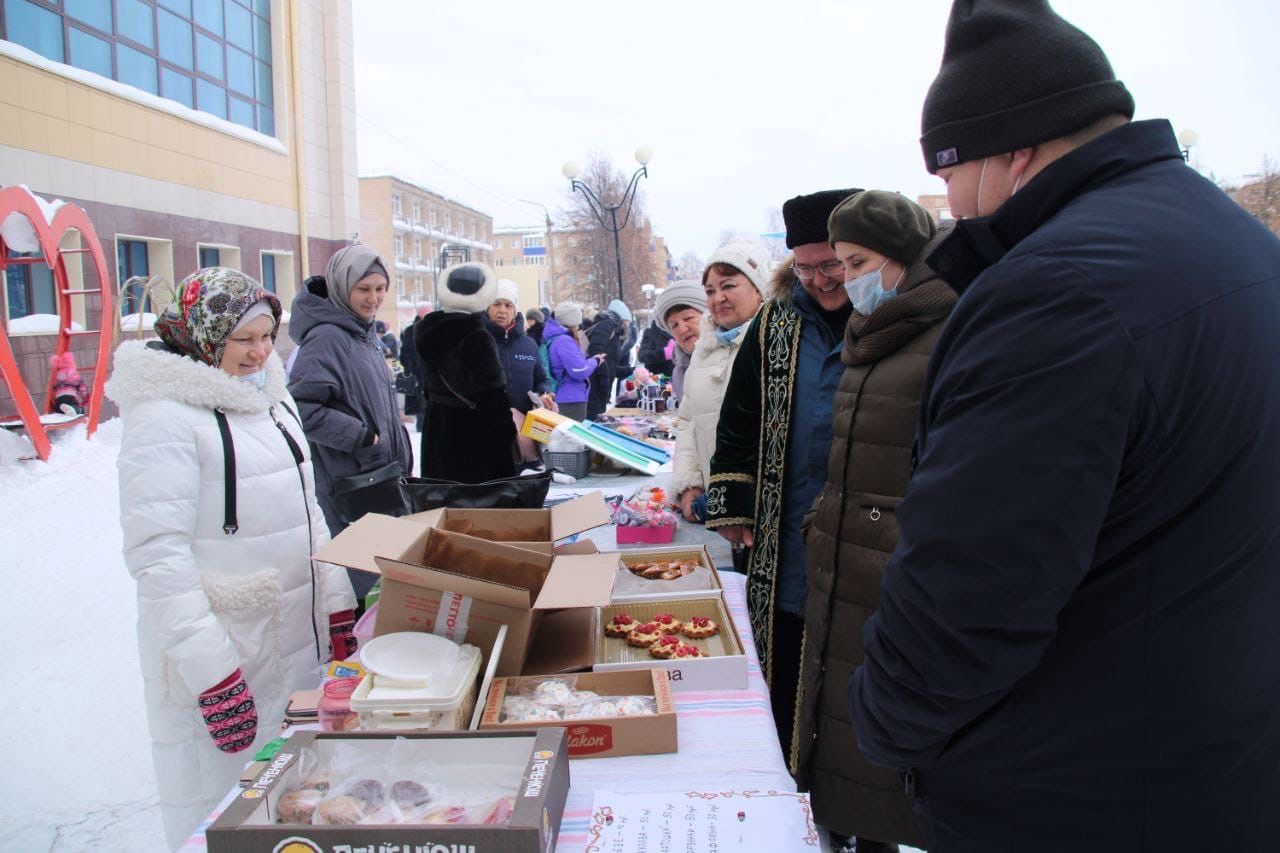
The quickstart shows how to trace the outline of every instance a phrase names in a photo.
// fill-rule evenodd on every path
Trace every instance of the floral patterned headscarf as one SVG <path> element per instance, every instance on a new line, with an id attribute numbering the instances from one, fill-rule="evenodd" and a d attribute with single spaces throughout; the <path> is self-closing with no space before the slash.
<path id="1" fill-rule="evenodd" d="M 239 271 L 221 267 L 211 267 L 196 271 L 181 282 L 178 289 L 177 300 L 166 307 L 155 323 L 155 330 L 162 341 L 177 352 L 215 367 L 220 366 L 225 343 L 243 314 L 258 302 L 266 301 L 274 321 L 273 338 L 278 330 L 282 314 L 281 304 L 276 296 L 250 277 Z"/>

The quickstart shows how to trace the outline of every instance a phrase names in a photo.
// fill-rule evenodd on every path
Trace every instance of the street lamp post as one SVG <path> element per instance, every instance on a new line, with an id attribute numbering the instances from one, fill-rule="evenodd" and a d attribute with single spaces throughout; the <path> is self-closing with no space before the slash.
<path id="1" fill-rule="evenodd" d="M 545 205 L 539 202 L 523 199 L 517 199 L 517 201 L 542 208 L 545 216 L 545 229 L 546 253 L 550 286 L 549 301 L 540 301 L 539 306 L 556 304 L 556 294 L 555 259 L 553 245 L 553 224 L 549 210 Z M 540 292 L 540 300 L 547 299 Z"/>
<path id="2" fill-rule="evenodd" d="M 652 151 L 647 147 L 639 147 L 634 154 L 640 167 L 632 176 L 627 188 L 622 197 L 616 205 L 605 205 L 586 184 L 575 179 L 581 172 L 581 166 L 575 161 L 566 162 L 562 169 L 562 174 L 571 181 L 571 190 L 583 192 L 593 213 L 603 228 L 611 232 L 614 238 L 618 283 L 618 299 L 623 302 L 623 289 L 621 255 L 619 233 L 625 228 L 629 221 L 640 177 L 647 177 L 647 165 L 652 156 Z M 618 211 L 625 207 L 622 225 L 618 224 Z M 611 219 L 606 223 L 602 211 L 608 211 Z"/>
<path id="3" fill-rule="evenodd" d="M 1195 130 L 1189 129 L 1183 129 L 1178 136 L 1178 141 L 1181 147 L 1181 153 L 1184 160 L 1189 162 L 1190 149 L 1195 145 L 1198 140 L 1198 136 Z"/>
<path id="4" fill-rule="evenodd" d="M 646 283 L 641 286 L 646 302 L 646 306 L 649 313 L 649 321 L 647 325 L 652 325 L 654 321 L 653 313 L 654 295 L 656 288 L 652 283 Z"/>

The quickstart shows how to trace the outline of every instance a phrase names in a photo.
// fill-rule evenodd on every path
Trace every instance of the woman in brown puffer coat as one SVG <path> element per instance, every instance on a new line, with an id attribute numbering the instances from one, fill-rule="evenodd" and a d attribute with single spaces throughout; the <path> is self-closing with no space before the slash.
<path id="1" fill-rule="evenodd" d="M 950 223 L 937 228 L 925 210 L 897 193 L 865 191 L 846 200 L 829 217 L 829 240 L 843 264 L 854 310 L 847 324 L 842 359 L 846 366 L 836 395 L 827 481 L 806 520 L 807 590 L 804 641 L 792 761 L 802 790 L 809 789 L 816 821 L 838 834 L 858 837 L 858 850 L 896 850 L 895 843 L 924 844 L 897 772 L 871 765 L 859 751 L 848 713 L 846 695 L 852 671 L 863 661 L 862 628 L 878 605 L 883 568 L 899 537 L 894 509 L 908 488 L 920 396 L 930 356 L 957 296 L 925 263 L 925 259 L 950 229 Z"/>

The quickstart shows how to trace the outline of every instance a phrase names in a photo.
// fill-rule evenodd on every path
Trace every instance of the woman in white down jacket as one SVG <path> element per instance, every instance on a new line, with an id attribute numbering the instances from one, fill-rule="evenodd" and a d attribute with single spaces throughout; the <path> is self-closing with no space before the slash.
<path id="1" fill-rule="evenodd" d="M 138 586 L 138 635 L 150 734 L 167 839 L 177 847 L 231 788 L 255 749 L 276 737 L 291 692 L 317 684 L 319 665 L 354 648 L 350 621 L 355 601 L 346 572 L 309 559 L 329 535 L 316 501 L 308 445 L 286 389 L 283 367 L 272 349 L 282 310 L 276 297 L 239 271 L 210 267 L 188 277 L 179 287 L 178 298 L 155 323 L 160 341 L 124 343 L 117 351 L 107 393 L 120 405 L 125 423 L 118 465 L 125 560 Z M 224 444 L 222 414 L 230 443 Z"/>
<path id="2" fill-rule="evenodd" d="M 705 489 L 710 476 L 709 467 L 715 450 L 716 430 L 725 389 L 736 357 L 750 322 L 756 315 L 767 287 L 770 265 L 768 250 L 757 241 L 735 240 L 726 243 L 714 252 L 703 271 L 702 283 L 707 299 L 708 314 L 703 318 L 703 328 L 684 376 L 683 392 L 676 421 L 676 444 L 671 493 L 676 495 L 683 515 L 691 522 L 705 522 Z"/>

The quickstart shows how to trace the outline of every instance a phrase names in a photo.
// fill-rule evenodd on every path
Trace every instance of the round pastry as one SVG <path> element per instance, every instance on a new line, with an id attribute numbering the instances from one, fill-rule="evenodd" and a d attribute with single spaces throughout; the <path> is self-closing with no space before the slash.
<path id="1" fill-rule="evenodd" d="M 552 679 L 539 683 L 534 692 L 534 700 L 545 705 L 562 705 L 570 698 L 572 691 L 570 687 L 562 681 Z"/>
<path id="2" fill-rule="evenodd" d="M 658 640 L 663 634 L 661 626 L 654 622 L 648 622 L 639 625 L 628 634 L 626 641 L 629 645 L 637 647 L 648 647 Z"/>
<path id="3" fill-rule="evenodd" d="M 554 721 L 563 719 L 561 712 L 555 708 L 533 704 L 522 710 L 512 713 L 508 712 L 505 722 L 535 722 Z"/>
<path id="4" fill-rule="evenodd" d="M 366 778 L 349 785 L 344 792 L 347 796 L 354 797 L 362 801 L 370 807 L 380 804 L 385 798 L 385 789 L 382 783 L 377 780 Z"/>
<path id="5" fill-rule="evenodd" d="M 339 826 L 356 824 L 366 816 L 367 810 L 365 802 L 358 797 L 345 795 L 328 799 L 321 803 L 315 811 L 315 822 L 319 825 L 332 825 Z"/>
<path id="6" fill-rule="evenodd" d="M 288 793 L 281 798 L 277 807 L 280 823 L 297 824 L 309 824 L 316 809 L 324 797 L 324 793 L 315 789 L 304 788 Z"/>
<path id="7" fill-rule="evenodd" d="M 694 616 L 682 625 L 681 631 L 686 637 L 694 639 L 703 639 L 717 634 L 719 630 L 717 623 L 707 617 L 699 616 Z"/>
<path id="8" fill-rule="evenodd" d="M 639 623 L 632 617 L 624 613 L 621 613 L 617 615 L 604 626 L 603 630 L 606 636 L 617 638 L 625 638 Z"/>
<path id="9" fill-rule="evenodd" d="M 649 652 L 653 657 L 661 659 L 670 659 L 681 644 L 680 637 L 673 635 L 665 635 L 649 646 Z"/>
<path id="10" fill-rule="evenodd" d="M 658 623 L 664 634 L 677 634 L 681 631 L 682 622 L 670 614 L 663 613 L 653 616 L 651 621 Z"/>
<path id="11" fill-rule="evenodd" d="M 617 705 L 618 716 L 656 715 L 656 710 L 652 699 L 639 696 L 626 696 L 619 699 Z"/>
<path id="12" fill-rule="evenodd" d="M 671 660 L 688 659 L 703 657 L 704 655 L 698 647 L 688 644 L 681 644 L 675 649 L 670 658 Z"/>
<path id="13" fill-rule="evenodd" d="M 326 792 L 331 788 L 331 777 L 328 770 L 317 770 L 310 775 L 301 785 L 300 787 L 304 789 L 311 789 Z"/>
<path id="14" fill-rule="evenodd" d="M 418 782 L 410 780 L 400 780 L 392 784 L 390 795 L 393 801 L 402 808 L 423 806 L 431 802 L 434 798 L 433 792 L 426 786 Z"/>

